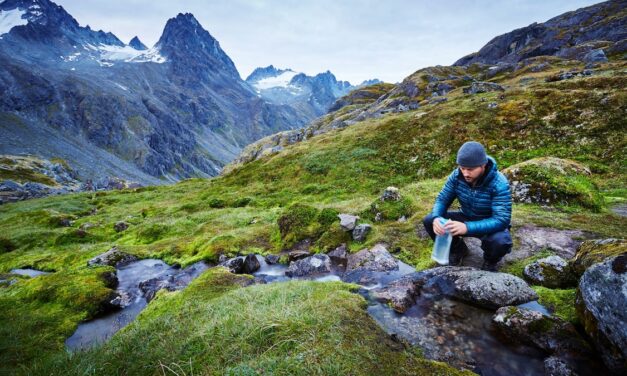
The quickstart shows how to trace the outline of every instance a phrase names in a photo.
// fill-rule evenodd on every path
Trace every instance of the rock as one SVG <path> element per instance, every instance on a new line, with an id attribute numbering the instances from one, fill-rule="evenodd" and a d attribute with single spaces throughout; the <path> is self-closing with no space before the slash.
<path id="1" fill-rule="evenodd" d="M 119 283 L 116 272 L 106 272 L 101 275 L 101 278 L 105 281 L 105 286 L 112 289 L 118 288 L 117 287 Z"/>
<path id="2" fill-rule="evenodd" d="M 510 306 L 506 306 L 498 309 L 493 317 L 492 321 L 496 326 L 506 337 L 527 345 L 532 345 L 549 354 L 562 353 L 577 353 L 581 354 L 590 353 L 592 350 L 585 340 L 580 336 L 573 325 L 557 317 L 551 316 L 546 316 L 539 312 L 523 308 Z"/>
<path id="3" fill-rule="evenodd" d="M 291 277 L 301 277 L 316 274 L 327 273 L 331 271 L 331 261 L 328 255 L 324 254 L 317 254 L 291 263 L 285 273 L 286 276 Z"/>
<path id="4" fill-rule="evenodd" d="M 337 263 L 335 264 L 346 266 L 347 264 L 347 254 L 348 256 L 346 244 L 343 244 L 341 245 L 330 252 L 328 254 L 332 262 Z"/>
<path id="5" fill-rule="evenodd" d="M 64 227 L 71 227 L 72 225 L 72 221 L 68 218 L 61 218 L 59 221 L 59 226 Z"/>
<path id="6" fill-rule="evenodd" d="M 513 236 L 518 240 L 519 246 L 512 252 L 504 257 L 505 261 L 509 262 L 529 257 L 544 249 L 551 250 L 559 256 L 567 260 L 574 257 L 577 249 L 582 242 L 575 239 L 581 239 L 587 236 L 584 232 L 577 230 L 561 230 L 552 228 L 538 227 L 530 225 L 526 225 L 517 229 L 513 232 Z"/>
<path id="7" fill-rule="evenodd" d="M 293 262 L 310 256 L 311 254 L 310 252 L 302 250 L 296 250 L 288 253 L 288 260 L 289 262 Z"/>
<path id="8" fill-rule="evenodd" d="M 385 303 L 392 307 L 397 313 L 403 313 L 415 303 L 415 299 L 419 292 L 416 279 L 420 278 L 419 273 L 412 273 L 396 280 L 383 287 L 374 289 L 370 291 L 371 296 L 377 300 Z"/>
<path id="9" fill-rule="evenodd" d="M 490 82 L 485 82 L 477 81 L 472 83 L 470 87 L 463 88 L 463 92 L 467 94 L 473 94 L 490 92 L 497 91 L 505 91 L 504 87 L 498 84 Z"/>
<path id="10" fill-rule="evenodd" d="M 359 242 L 363 242 L 366 238 L 368 234 L 371 230 L 372 226 L 368 224 L 360 224 L 355 227 L 352 232 L 352 236 L 355 241 Z"/>
<path id="11" fill-rule="evenodd" d="M 139 287 L 147 301 L 152 300 L 158 291 L 162 289 L 166 289 L 169 291 L 176 291 L 184 288 L 195 278 L 209 267 L 202 261 L 194 264 L 173 274 L 167 274 L 150 279 L 139 283 Z"/>
<path id="12" fill-rule="evenodd" d="M 385 189 L 381 197 L 380 196 L 381 201 L 388 201 L 392 200 L 393 201 L 397 201 L 401 198 L 399 189 L 395 187 L 391 186 Z"/>
<path id="13" fill-rule="evenodd" d="M 218 263 L 221 264 L 225 263 L 228 259 L 228 257 L 226 255 L 222 254 L 220 254 L 218 258 Z"/>
<path id="14" fill-rule="evenodd" d="M 594 49 L 589 52 L 583 57 L 583 61 L 589 63 L 603 62 L 607 62 L 608 60 L 603 50 L 601 49 Z"/>
<path id="15" fill-rule="evenodd" d="M 577 375 L 565 360 L 560 358 L 556 356 L 550 356 L 552 357 L 547 357 L 544 361 L 545 372 L 544 375 L 547 376 L 575 376 Z"/>
<path id="16" fill-rule="evenodd" d="M 260 264 L 255 254 L 250 254 L 245 257 L 245 258 L 243 262 L 242 273 L 248 274 L 252 274 L 260 268 Z"/>
<path id="17" fill-rule="evenodd" d="M 110 266 L 119 267 L 127 264 L 134 261 L 137 261 L 137 257 L 121 251 L 115 246 L 106 252 L 95 257 L 88 261 L 88 266 Z"/>
<path id="18" fill-rule="evenodd" d="M 539 260 L 538 260 L 526 266 L 523 273 L 526 280 L 532 284 L 539 285 L 551 288 L 566 288 L 576 286 L 577 281 L 567 261 L 558 256 L 550 256 Z"/>
<path id="19" fill-rule="evenodd" d="M 495 109 L 499 106 L 498 105 L 496 102 L 492 102 L 487 105 L 488 110 L 489 109 Z"/>
<path id="20" fill-rule="evenodd" d="M 627 253 L 627 241 L 623 239 L 619 239 L 607 238 L 608 239 L 589 240 L 582 242 L 576 251 L 576 254 L 571 263 L 572 268 L 578 277 L 582 276 L 587 268 L 597 263 L 602 262 L 608 258 Z"/>
<path id="21" fill-rule="evenodd" d="M 352 215 L 348 214 L 339 214 L 338 216 L 340 220 L 340 225 L 343 230 L 347 232 L 351 231 L 355 228 L 357 221 L 359 218 L 359 216 Z"/>
<path id="22" fill-rule="evenodd" d="M 577 292 L 576 305 L 577 314 L 584 327 L 585 331 L 592 339 L 606 366 L 613 372 L 617 374 L 627 374 L 627 253 L 607 259 L 588 268 L 581 278 Z"/>
<path id="23" fill-rule="evenodd" d="M 509 167 L 501 172 L 509 179 L 513 202 L 536 203 L 544 205 L 553 205 L 557 204 L 568 205 L 576 205 L 599 211 L 603 206 L 603 200 L 596 186 L 589 178 L 591 174 L 588 168 L 574 161 L 552 157 L 542 157 L 529 160 Z"/>
<path id="24" fill-rule="evenodd" d="M 537 294 L 527 284 L 524 280 L 510 274 L 472 269 L 451 268 L 442 274 L 436 277 L 436 280 L 445 294 L 481 307 L 492 309 L 510 305 L 517 305 L 538 299 Z"/>
<path id="25" fill-rule="evenodd" d="M 223 263 L 219 264 L 222 266 L 226 267 L 232 273 L 237 274 L 241 274 L 243 270 L 244 266 L 244 259 L 241 257 L 237 257 L 229 259 Z"/>
<path id="26" fill-rule="evenodd" d="M 279 255 L 269 254 L 271 255 L 267 255 L 265 258 L 266 263 L 270 265 L 276 264 L 279 262 L 280 258 L 280 256 Z"/>
<path id="27" fill-rule="evenodd" d="M 398 264 L 396 260 L 387 250 L 383 244 L 376 244 L 372 249 L 364 249 L 354 254 L 348 256 L 346 272 L 350 272 L 359 269 L 380 272 L 398 270 Z"/>
<path id="28" fill-rule="evenodd" d="M 126 230 L 129 226 L 126 222 L 122 221 L 121 221 L 114 223 L 114 228 L 116 232 L 121 232 Z"/>

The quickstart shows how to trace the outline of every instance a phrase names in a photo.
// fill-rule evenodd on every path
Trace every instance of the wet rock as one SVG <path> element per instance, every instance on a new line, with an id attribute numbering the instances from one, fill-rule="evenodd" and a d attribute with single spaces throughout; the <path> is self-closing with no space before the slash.
<path id="1" fill-rule="evenodd" d="M 526 280 L 532 284 L 539 285 L 551 288 L 566 288 L 576 286 L 577 281 L 567 261 L 558 256 L 550 256 L 539 260 L 538 260 L 526 266 L 523 273 Z"/>
<path id="2" fill-rule="evenodd" d="M 529 257 L 544 249 L 551 250 L 559 256 L 567 260 L 573 258 L 580 244 L 582 239 L 589 235 L 579 230 L 561 230 L 552 228 L 538 227 L 530 225 L 526 225 L 516 229 L 512 235 L 518 239 L 519 246 L 509 254 L 505 256 L 505 261 L 509 262 Z"/>
<path id="3" fill-rule="evenodd" d="M 221 264 L 225 263 L 228 259 L 228 257 L 226 255 L 222 254 L 220 254 L 218 258 L 218 263 Z"/>
<path id="4" fill-rule="evenodd" d="M 359 242 L 363 242 L 366 238 L 368 234 L 371 230 L 372 226 L 368 224 L 362 224 L 358 225 L 353 229 L 352 234 L 353 240 Z"/>
<path id="5" fill-rule="evenodd" d="M 380 196 L 381 201 L 397 201 L 401 198 L 399 189 L 395 187 L 391 186 L 385 189 L 381 197 Z"/>
<path id="6" fill-rule="evenodd" d="M 260 264 L 255 254 L 248 254 L 243 261 L 242 272 L 246 274 L 251 274 L 258 270 L 260 268 Z"/>
<path id="7" fill-rule="evenodd" d="M 169 291 L 175 291 L 180 290 L 187 286 L 190 282 L 209 267 L 203 262 L 199 262 L 172 274 L 168 274 L 140 282 L 139 287 L 147 301 L 151 301 L 159 290 L 166 289 Z"/>
<path id="8" fill-rule="evenodd" d="M 346 272 L 350 272 L 354 270 L 360 269 L 379 272 L 389 271 L 398 269 L 398 264 L 396 260 L 387 250 L 383 244 L 377 244 L 370 249 L 364 249 L 354 254 L 348 256 Z"/>
<path id="9" fill-rule="evenodd" d="M 300 250 L 296 250 L 288 253 L 288 259 L 290 263 L 310 256 L 312 254 L 308 251 Z"/>
<path id="10" fill-rule="evenodd" d="M 345 244 L 340 245 L 340 246 L 328 253 L 328 255 L 332 261 L 333 262 L 339 265 L 341 265 L 346 266 L 347 262 L 347 258 L 348 256 L 346 244 Z"/>
<path id="11" fill-rule="evenodd" d="M 244 264 L 244 259 L 241 257 L 236 257 L 227 260 L 219 265 L 227 268 L 232 273 L 236 274 L 240 274 L 243 272 Z"/>
<path id="12" fill-rule="evenodd" d="M 118 286 L 118 281 L 117 274 L 114 272 L 106 272 L 101 275 L 101 276 L 105 283 L 105 286 L 109 288 L 114 289 Z"/>
<path id="13" fill-rule="evenodd" d="M 415 303 L 415 299 L 419 292 L 417 280 L 422 277 L 417 273 L 413 273 L 396 280 L 383 287 L 371 290 L 370 294 L 375 299 L 385 303 L 392 307 L 396 312 L 403 313 Z"/>
<path id="14" fill-rule="evenodd" d="M 106 252 L 95 257 L 88 261 L 88 266 L 110 266 L 119 267 L 125 265 L 129 263 L 137 260 L 137 257 L 121 251 L 115 246 Z"/>
<path id="15" fill-rule="evenodd" d="M 270 265 L 277 264 L 279 261 L 281 256 L 277 255 L 269 254 L 271 255 L 267 255 L 265 258 L 266 263 Z"/>
<path id="16" fill-rule="evenodd" d="M 611 371 L 617 374 L 627 374 L 627 253 L 607 259 L 601 263 L 596 264 L 588 268 L 580 279 L 576 302 L 577 313 L 587 334 L 591 337 L 605 364 Z"/>
<path id="17" fill-rule="evenodd" d="M 583 354 L 588 353 L 592 350 L 585 340 L 580 336 L 573 325 L 557 317 L 551 316 L 546 316 L 539 312 L 523 308 L 510 306 L 499 308 L 493 317 L 492 321 L 496 326 L 506 337 L 524 344 L 532 345 L 550 354 L 561 353 L 578 353 Z"/>
<path id="18" fill-rule="evenodd" d="M 583 242 L 576 251 L 576 254 L 574 258 L 571 262 L 572 267 L 577 276 L 581 276 L 587 268 L 597 263 L 602 262 L 608 258 L 620 255 L 627 252 L 627 241 L 623 239 L 619 239 L 607 238 L 608 239 L 588 240 Z"/>
<path id="19" fill-rule="evenodd" d="M 331 261 L 328 255 L 324 254 L 317 254 L 291 263 L 285 273 L 286 276 L 291 277 L 300 277 L 323 273 L 327 273 L 331 271 Z"/>
<path id="20" fill-rule="evenodd" d="M 338 216 L 340 220 L 340 225 L 343 230 L 349 232 L 347 231 L 352 231 L 356 226 L 357 221 L 359 218 L 359 216 L 352 215 L 348 214 L 339 214 Z"/>
<path id="21" fill-rule="evenodd" d="M 129 226 L 126 222 L 122 221 L 121 221 L 114 223 L 114 228 L 116 232 L 121 232 L 126 230 Z"/>
<path id="22" fill-rule="evenodd" d="M 445 294 L 470 303 L 476 305 L 490 309 L 496 309 L 504 306 L 521 304 L 538 299 L 537 294 L 527 284 L 524 280 L 510 274 L 472 269 L 459 270 L 459 268 L 450 268 L 444 273 L 438 276 L 436 281 L 440 286 Z"/>
<path id="23" fill-rule="evenodd" d="M 497 91 L 505 91 L 504 87 L 498 84 L 490 82 L 483 82 L 477 81 L 472 83 L 470 87 L 463 88 L 463 92 L 467 94 L 473 94 L 490 92 Z"/>
<path id="24" fill-rule="evenodd" d="M 544 376 L 576 376 L 576 374 L 566 361 L 556 356 L 552 356 L 545 359 L 544 362 L 545 371 Z"/>

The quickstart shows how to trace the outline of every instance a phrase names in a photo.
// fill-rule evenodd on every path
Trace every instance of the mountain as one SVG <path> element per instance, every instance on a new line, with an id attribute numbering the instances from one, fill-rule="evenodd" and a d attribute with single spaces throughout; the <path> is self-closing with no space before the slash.
<path id="1" fill-rule="evenodd" d="M 281 130 L 298 128 L 306 122 L 293 108 L 264 100 L 242 79 L 230 58 L 221 48 L 219 42 L 206 31 L 191 14 L 180 14 L 168 21 L 158 42 L 148 49 L 135 37 L 128 46 L 111 33 L 79 26 L 78 22 L 61 7 L 48 0 L 6 0 L 1 2 L 0 51 L 0 127 L 3 136 L 0 142 L 0 154 L 29 154 L 47 159 L 62 158 L 85 180 L 113 176 L 148 184 L 178 180 L 189 177 L 216 175 L 247 143 Z"/>
<path id="2" fill-rule="evenodd" d="M 273 103 L 283 105 L 289 105 L 310 121 L 327 113 L 333 103 L 339 98 L 356 88 L 380 82 L 376 79 L 365 81 L 361 85 L 355 86 L 346 81 L 338 81 L 330 71 L 311 76 L 288 69 L 279 69 L 272 65 L 265 67 L 257 68 L 246 78 L 246 82 L 253 86 L 261 97 Z"/>
<path id="3" fill-rule="evenodd" d="M 515 64 L 522 60 L 529 58 L 548 55 L 568 58 L 583 59 L 592 51 L 600 48 L 609 54 L 625 49 L 627 42 L 627 28 L 625 22 L 625 14 L 627 10 L 627 0 L 613 0 L 580 9 L 560 15 L 540 24 L 536 23 L 527 26 L 496 37 L 489 42 L 477 52 L 463 57 L 454 63 L 455 66 L 470 65 L 474 63 L 491 64 Z"/>

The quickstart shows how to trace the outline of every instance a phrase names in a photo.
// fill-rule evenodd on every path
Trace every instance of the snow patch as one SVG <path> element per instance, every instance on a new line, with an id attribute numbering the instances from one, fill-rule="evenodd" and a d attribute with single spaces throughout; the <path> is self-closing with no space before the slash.
<path id="1" fill-rule="evenodd" d="M 116 60 L 127 62 L 148 62 L 163 63 L 167 60 L 159 53 L 158 49 L 153 48 L 148 50 L 143 51 L 137 50 L 129 46 L 119 47 L 121 46 L 105 45 L 101 45 L 97 49 L 100 50 L 102 59 L 115 61 Z M 96 49 L 96 48 L 91 45 L 87 45 L 90 48 Z"/>
<path id="2" fill-rule="evenodd" d="M 289 83 L 294 76 L 299 73 L 289 70 L 277 76 L 265 78 L 260 80 L 256 83 L 254 85 L 257 89 L 262 90 L 268 89 L 276 87 L 284 87 L 284 88 L 288 87 Z"/>
<path id="3" fill-rule="evenodd" d="M 82 54 L 79 52 L 70 55 L 66 57 L 62 57 L 62 59 L 66 62 L 72 62 L 77 60 L 77 58 Z"/>
<path id="4" fill-rule="evenodd" d="M 14 27 L 18 26 L 27 25 L 29 21 L 23 18 L 27 11 L 17 9 L 6 11 L 0 11 L 0 35 L 6 34 Z"/>

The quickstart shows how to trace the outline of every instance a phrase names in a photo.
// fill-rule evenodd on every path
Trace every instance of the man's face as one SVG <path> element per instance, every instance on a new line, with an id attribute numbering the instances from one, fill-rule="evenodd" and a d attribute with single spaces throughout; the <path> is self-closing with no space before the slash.
<path id="1" fill-rule="evenodd" d="M 465 179 L 467 183 L 472 184 L 474 184 L 478 178 L 482 175 L 485 170 L 486 165 L 484 164 L 485 165 L 474 167 L 467 167 L 459 166 L 459 168 Z"/>

